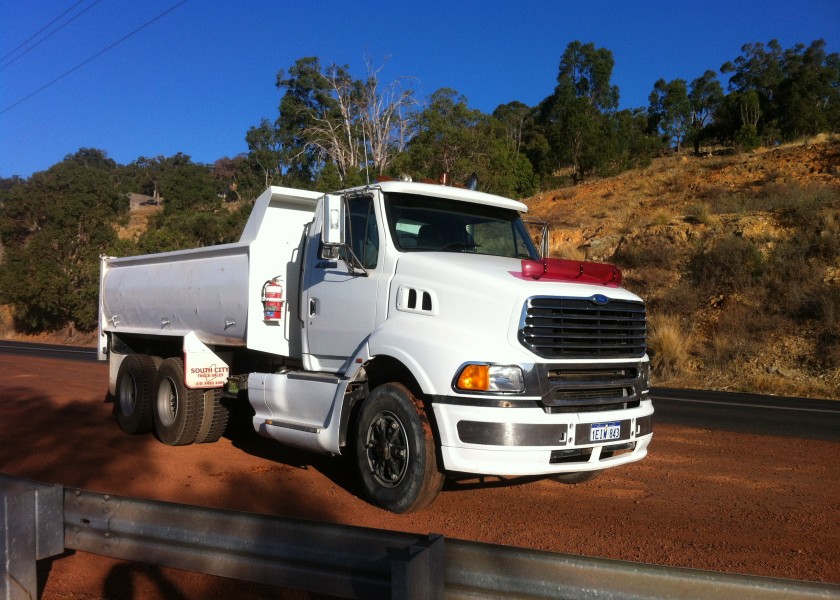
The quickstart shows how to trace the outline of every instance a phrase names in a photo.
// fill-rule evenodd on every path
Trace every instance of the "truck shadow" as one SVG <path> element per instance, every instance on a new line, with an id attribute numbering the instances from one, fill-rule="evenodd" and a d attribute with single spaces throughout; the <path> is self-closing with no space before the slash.
<path id="1" fill-rule="evenodd" d="M 345 455 L 336 457 L 321 455 L 287 446 L 258 434 L 253 428 L 252 422 L 253 412 L 247 407 L 240 404 L 230 407 L 230 419 L 224 437 L 230 440 L 234 447 L 250 455 L 285 467 L 307 471 L 313 469 L 328 479 L 334 484 L 359 499 L 365 501 L 352 456 Z M 529 476 L 459 476 L 455 475 L 447 478 L 442 491 L 449 493 L 460 493 L 483 489 L 507 488 L 531 483 L 547 479 L 545 475 Z"/>
<path id="2" fill-rule="evenodd" d="M 442 489 L 447 492 L 464 492 L 473 490 L 503 488 L 511 487 L 528 484 L 547 479 L 549 477 L 542 475 L 535 476 L 517 476 L 513 477 L 495 476 L 466 476 L 460 477 L 456 476 L 448 478 Z"/>
<path id="3" fill-rule="evenodd" d="M 11 475 L 73 487 L 102 487 L 113 464 L 127 456 L 141 460 L 145 449 L 137 436 L 125 436 L 113 425 L 110 407 L 101 401 L 101 397 L 79 398 L 67 401 L 59 401 L 50 395 L 29 387 L 9 387 L 0 392 L 0 440 L 0 471 Z M 153 476 L 155 471 L 147 465 L 146 474 Z M 119 493 L 120 489 L 110 489 L 111 493 Z"/>
<path id="4" fill-rule="evenodd" d="M 332 483 L 348 492 L 358 499 L 362 499 L 362 491 L 355 472 L 355 467 L 352 463 L 352 456 L 327 456 L 287 446 L 275 440 L 261 436 L 254 430 L 252 421 L 253 413 L 249 406 L 238 405 L 229 407 L 230 419 L 224 435 L 234 447 L 252 456 L 290 468 L 306 471 L 312 469 L 329 479 Z"/>

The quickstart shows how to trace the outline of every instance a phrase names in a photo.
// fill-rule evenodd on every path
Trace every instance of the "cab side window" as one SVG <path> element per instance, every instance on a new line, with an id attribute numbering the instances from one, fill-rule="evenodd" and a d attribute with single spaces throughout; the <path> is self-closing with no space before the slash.
<path id="1" fill-rule="evenodd" d="M 347 203 L 346 241 L 354 256 L 364 269 L 375 269 L 378 263 L 379 243 L 379 235 L 373 202 L 370 197 L 363 196 L 350 198 Z M 344 256 L 346 250 L 342 249 L 342 258 L 349 261 L 354 260 L 349 256 Z"/>

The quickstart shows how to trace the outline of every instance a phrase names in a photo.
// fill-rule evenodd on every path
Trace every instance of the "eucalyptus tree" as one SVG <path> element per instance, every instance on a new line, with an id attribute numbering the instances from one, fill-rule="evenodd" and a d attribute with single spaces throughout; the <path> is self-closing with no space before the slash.
<path id="1" fill-rule="evenodd" d="M 286 167 L 284 148 L 278 128 L 267 119 L 263 118 L 258 126 L 251 126 L 246 134 L 245 139 L 248 149 L 248 159 L 263 178 L 264 188 L 269 186 L 281 178 L 285 165 Z"/>
<path id="2" fill-rule="evenodd" d="M 759 42 L 743 45 L 741 56 L 721 66 L 721 72 L 730 75 L 729 88 L 743 100 L 739 103 L 729 102 L 729 106 L 747 107 L 747 120 L 758 114 L 755 126 L 759 135 L 767 142 L 814 134 L 823 131 L 837 131 L 840 127 L 840 56 L 836 53 L 827 54 L 825 40 L 814 40 L 808 47 L 800 43 L 785 51 L 776 39 L 765 45 Z M 754 107 L 753 99 L 758 99 L 758 108 Z"/>
<path id="3" fill-rule="evenodd" d="M 664 141 L 675 145 L 678 154 L 691 129 L 691 119 L 692 109 L 689 98 L 687 85 L 685 79 L 677 79 L 667 82 L 662 78 L 655 82 L 653 90 L 649 96 L 649 120 L 653 129 L 662 135 Z"/>
<path id="4" fill-rule="evenodd" d="M 724 97 L 724 92 L 715 72 L 707 69 L 703 75 L 695 79 L 691 83 L 688 94 L 691 116 L 691 136 L 693 143 L 695 155 L 699 155 L 701 142 L 706 134 L 707 129 L 712 124 L 714 116 Z"/>
<path id="5" fill-rule="evenodd" d="M 785 52 L 785 77 L 778 87 L 776 98 L 780 129 L 786 140 L 806 135 L 814 135 L 821 132 L 835 132 L 840 130 L 840 56 L 836 53 L 827 54 L 825 40 L 816 40 L 807 47 L 800 43 Z"/>
<path id="6" fill-rule="evenodd" d="M 509 134 L 508 123 L 469 106 L 467 98 L 450 88 L 441 88 L 430 96 L 428 107 L 417 113 L 412 126 L 414 133 L 404 153 L 397 157 L 393 172 L 406 171 L 414 178 L 438 180 L 445 173 L 453 183 L 465 184 L 474 173 L 480 190 L 516 197 L 524 197 L 534 192 L 537 180 L 531 164 L 525 155 L 518 151 Z"/>
<path id="7" fill-rule="evenodd" d="M 306 57 L 298 60 L 288 73 L 282 70 L 277 75 L 276 86 L 285 92 L 279 106 L 279 116 L 275 124 L 279 141 L 283 147 L 288 168 L 311 181 L 328 165 L 335 169 L 340 181 L 344 182 L 355 173 L 370 167 L 377 174 L 384 173 L 396 154 L 403 150 L 410 136 L 409 124 L 412 112 L 417 104 L 410 79 L 404 78 L 383 86 L 378 78 L 381 68 L 374 68 L 368 61 L 365 79 L 356 79 L 350 74 L 349 67 L 332 64 L 323 69 L 317 57 Z"/>
<path id="8" fill-rule="evenodd" d="M 552 151 L 555 168 L 571 166 L 573 170 L 573 179 L 578 180 L 595 170 L 604 157 L 605 141 L 602 136 L 604 129 L 606 115 L 616 110 L 619 98 L 619 88 L 610 82 L 614 63 L 612 52 L 604 48 L 596 48 L 593 43 L 584 44 L 576 41 L 569 44 L 562 55 L 554 93 L 540 104 L 540 119 Z"/>

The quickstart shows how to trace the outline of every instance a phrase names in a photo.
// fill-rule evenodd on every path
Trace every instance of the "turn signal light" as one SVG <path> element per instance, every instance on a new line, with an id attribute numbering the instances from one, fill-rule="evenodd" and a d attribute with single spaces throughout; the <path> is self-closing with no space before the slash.
<path id="1" fill-rule="evenodd" d="M 489 389 L 489 365 L 470 364 L 466 366 L 461 372 L 458 378 L 457 387 L 462 390 L 485 391 Z"/>
<path id="2" fill-rule="evenodd" d="M 523 368 L 517 365 L 495 365 L 483 363 L 468 364 L 463 367 L 458 375 L 455 386 L 457 390 L 478 392 L 521 393 L 525 391 Z"/>

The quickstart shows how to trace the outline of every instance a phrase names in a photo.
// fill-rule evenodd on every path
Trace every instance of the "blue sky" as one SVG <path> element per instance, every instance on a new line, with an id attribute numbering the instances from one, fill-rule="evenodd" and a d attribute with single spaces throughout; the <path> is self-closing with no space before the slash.
<path id="1" fill-rule="evenodd" d="M 379 77 L 383 84 L 404 76 L 416 77 L 416 88 L 422 98 L 442 87 L 451 87 L 467 97 L 471 107 L 490 113 L 497 105 L 516 100 L 534 106 L 553 91 L 561 55 L 569 42 L 577 40 L 612 50 L 615 60 L 613 83 L 619 86 L 621 108 L 644 107 L 656 79 L 692 79 L 737 57 L 743 44 L 778 39 L 784 48 L 825 38 L 830 52 L 840 52 L 840 0 L 661 1 L 653 2 L 553 0 L 482 1 L 364 2 L 301 0 L 296 2 L 189 0 L 88 63 L 78 66 L 172 7 L 181 0 L 0 0 L 0 95 L 0 177 L 29 176 L 83 147 L 100 148 L 119 163 L 182 152 L 203 163 L 247 151 L 243 135 L 263 117 L 276 119 L 280 93 L 274 86 L 277 70 L 289 68 L 299 57 L 318 56 L 323 64 L 347 64 L 356 78 L 365 75 L 365 59 L 385 66 Z M 75 4 L 68 14 L 16 52 L 17 46 Z M 20 57 L 21 52 L 75 15 L 80 16 Z M 28 99 L 21 100 L 75 67 L 80 67 Z"/>

